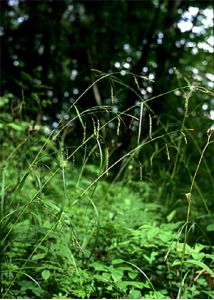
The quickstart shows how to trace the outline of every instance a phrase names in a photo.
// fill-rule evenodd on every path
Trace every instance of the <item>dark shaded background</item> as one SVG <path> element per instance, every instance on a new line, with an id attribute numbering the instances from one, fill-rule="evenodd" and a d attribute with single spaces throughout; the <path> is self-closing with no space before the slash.
<path id="1" fill-rule="evenodd" d="M 16 114 L 14 109 L 22 101 L 22 111 L 21 118 L 30 121 L 34 120 L 34 124 L 47 124 L 55 127 L 62 115 L 84 90 L 100 76 L 99 72 L 91 71 L 95 69 L 103 73 L 118 72 L 115 76 L 125 84 L 137 91 L 141 98 L 129 89 L 108 79 L 101 81 L 91 89 L 77 103 L 80 112 L 98 105 L 112 105 L 112 94 L 114 94 L 114 112 L 125 110 L 136 104 L 135 109 L 129 110 L 129 114 L 138 117 L 140 112 L 140 102 L 179 87 L 189 85 L 201 85 L 209 89 L 214 86 L 210 79 L 213 68 L 212 45 L 208 45 L 213 31 L 212 21 L 205 27 L 207 9 L 212 10 L 212 1 L 153 0 L 149 1 L 79 1 L 71 0 L 51 1 L 39 1 L 9 0 L 1 2 L 1 40 L 2 50 L 1 95 L 10 93 L 15 96 L 7 110 L 12 111 L 14 119 L 19 121 L 20 115 Z M 158 130 L 160 135 L 162 129 L 157 125 L 160 120 L 171 130 L 178 128 L 177 120 L 181 120 L 183 116 L 184 93 L 177 91 L 150 101 L 144 111 L 142 136 L 148 136 L 149 112 L 153 121 L 153 131 Z M 195 92 L 190 104 L 190 125 L 199 131 L 208 129 L 212 124 L 209 114 L 213 107 L 213 103 L 208 95 Z M 112 124 L 105 136 L 110 140 L 115 140 L 121 144 L 119 152 L 127 151 L 135 145 L 138 125 L 131 116 L 124 116 L 119 137 L 116 133 L 116 124 Z M 72 123 L 72 129 L 65 134 L 67 140 L 78 143 L 82 138 L 82 126 L 78 120 Z M 153 82 L 128 75 L 128 72 L 146 77 L 153 80 Z M 185 21 L 193 25 L 181 31 L 181 25 Z M 194 7 L 196 12 L 193 16 L 189 11 Z M 209 49 L 201 47 L 199 43 L 205 43 Z M 68 114 L 65 118 L 69 119 L 73 116 Z M 91 121 L 87 127 L 90 132 Z"/>

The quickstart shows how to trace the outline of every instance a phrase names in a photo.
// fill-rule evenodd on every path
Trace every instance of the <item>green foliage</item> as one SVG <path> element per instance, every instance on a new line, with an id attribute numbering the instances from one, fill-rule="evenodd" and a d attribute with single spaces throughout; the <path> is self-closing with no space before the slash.
<path id="1" fill-rule="evenodd" d="M 212 65 L 213 59 L 210 38 L 212 34 L 212 25 L 207 22 L 212 5 L 211 1 L 190 1 L 112 1 L 110 5 L 108 1 L 16 1 L 2 1 L 0 34 L 2 39 L 2 93 L 0 99 L 0 168 L 1 172 L 0 187 L 0 242 L 1 292 L 2 298 L 123 298 L 132 299 L 147 298 L 213 298 L 214 258 L 213 235 L 214 228 L 213 199 L 214 186 L 213 151 L 213 94 L 209 89 L 213 88 Z M 182 23 L 192 24 L 192 29 L 182 28 Z"/>
<path id="2" fill-rule="evenodd" d="M 183 106 L 186 110 L 182 118 L 172 130 L 164 123 L 160 121 L 161 130 L 154 130 L 150 119 L 148 136 L 144 140 L 136 139 L 134 147 L 116 160 L 107 137 L 109 129 L 107 125 L 123 118 L 124 111 L 114 114 L 109 106 L 80 111 L 74 103 L 68 109 L 75 116 L 67 122 L 62 117 L 55 129 L 51 129 L 32 120 L 22 120 L 22 112 L 14 117 L 7 104 L 15 98 L 10 94 L 1 98 L 2 112 L 1 140 L 3 145 L 0 164 L 2 172 L 0 187 L 1 191 L 0 246 L 1 254 L 1 289 L 3 298 L 168 298 L 213 298 L 212 286 L 214 259 L 214 250 L 212 242 L 213 226 L 213 217 L 210 187 L 207 183 L 212 181 L 212 171 L 208 162 L 212 159 L 211 146 L 213 142 L 213 128 L 209 129 L 203 142 L 197 140 L 188 129 L 191 122 L 188 114 L 189 102 L 192 98 L 192 86 L 187 86 Z M 80 121 L 83 134 L 81 143 L 69 148 L 64 139 L 65 131 L 76 118 Z M 101 79 L 107 77 L 123 84 L 112 74 L 102 74 Z M 119 168 L 116 176 L 112 176 L 115 165 Z M 119 135 L 121 129 L 118 125 L 117 130 Z M 142 116 L 137 119 L 140 124 Z M 84 118 L 93 115 L 92 119 Z M 104 113 L 109 118 L 103 118 Z"/>
<path id="3" fill-rule="evenodd" d="M 155 192 L 155 184 L 144 181 L 130 181 L 129 185 L 123 182 L 111 183 L 104 180 L 98 182 L 95 190 L 86 192 L 83 191 L 97 175 L 97 168 L 93 165 L 86 165 L 81 177 L 78 182 L 79 170 L 69 162 L 61 166 L 60 170 L 54 176 L 49 174 L 49 169 L 43 169 L 48 160 L 42 155 L 37 165 L 31 165 L 30 170 L 23 164 L 19 182 L 11 176 L 11 172 L 16 172 L 14 164 L 8 165 L 3 169 L 4 185 L 2 180 L 2 188 L 4 200 L 1 223 L 1 250 L 3 254 L 1 263 L 2 273 L 2 289 L 4 298 L 42 298 L 132 298 L 175 298 L 181 289 L 180 295 L 189 298 L 212 298 L 212 291 L 207 288 L 205 279 L 197 276 L 200 272 L 207 272 L 213 277 L 212 267 L 214 263 L 213 247 L 198 243 L 191 245 L 184 241 L 184 229 L 189 225 L 184 222 L 169 222 L 165 219 L 163 206 L 159 201 L 159 192 Z M 13 127 L 16 132 L 18 138 L 20 133 Z M 192 232 L 187 235 L 191 238 Z"/>

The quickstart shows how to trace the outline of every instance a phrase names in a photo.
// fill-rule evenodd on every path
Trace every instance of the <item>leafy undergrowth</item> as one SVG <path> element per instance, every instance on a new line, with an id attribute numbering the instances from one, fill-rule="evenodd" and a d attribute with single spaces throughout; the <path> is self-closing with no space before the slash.
<path id="1" fill-rule="evenodd" d="M 2 294 L 4 298 L 175 298 L 180 290 L 180 296 L 187 298 L 212 298 L 212 290 L 206 282 L 206 276 L 214 276 L 210 267 L 214 262 L 213 247 L 196 243 L 192 245 L 183 242 L 185 223 L 181 221 L 177 222 L 168 222 L 163 213 L 164 209 L 158 200 L 157 189 L 154 184 L 142 181 L 125 183 L 119 182 L 112 184 L 104 180 L 98 182 L 96 188 L 85 193 L 86 188 L 96 176 L 96 167 L 92 165 L 86 165 L 82 177 L 78 180 L 80 170 L 69 163 L 63 171 L 64 177 L 60 171 L 46 181 L 51 176 L 47 170 L 42 170 L 41 166 L 29 174 L 22 170 L 23 174 L 19 174 L 25 181 L 23 187 L 21 182 L 15 193 L 11 193 L 8 185 L 5 194 L 5 202 L 10 203 L 3 221 L 1 235 L 3 239 L 2 244 L 4 248 L 2 264 Z M 16 181 L 8 165 L 5 169 L 5 183 L 10 177 L 10 186 Z M 188 225 L 189 235 L 194 235 L 194 228 Z"/>
<path id="2" fill-rule="evenodd" d="M 105 132 L 100 136 L 107 127 L 109 120 L 102 126 L 92 118 L 93 134 L 86 137 L 84 130 L 83 143 L 69 148 L 65 146 L 64 141 L 57 138 L 67 125 L 60 125 L 54 131 L 45 134 L 45 127 L 38 128 L 28 121 L 14 121 L 9 113 L 0 113 L 2 119 L 0 126 L 0 139 L 2 146 L 0 155 L 1 181 L 0 249 L 1 253 L 1 298 L 172 298 L 213 298 L 213 282 L 214 250 L 212 238 L 213 230 L 213 213 L 211 209 L 210 193 L 211 171 L 205 157 L 205 150 L 210 147 L 213 129 L 208 130 L 208 140 L 204 147 L 197 144 L 183 124 L 181 130 L 174 131 L 152 136 L 150 127 L 150 137 L 135 147 L 116 162 L 123 162 L 117 175 L 112 175 L 114 165 L 111 161 L 111 152 L 104 142 Z M 76 117 L 86 131 L 82 115 L 75 106 Z M 195 179 L 201 165 L 200 174 L 200 188 Z M 172 169 L 169 147 L 174 156 Z M 192 159 L 192 149 L 194 147 L 197 159 Z M 1 98 L 3 105 L 8 103 L 8 98 Z M 115 116 L 110 121 L 117 119 L 119 125 L 119 116 Z M 213 157 L 211 151 L 207 157 Z M 186 113 L 184 120 L 188 117 Z"/>

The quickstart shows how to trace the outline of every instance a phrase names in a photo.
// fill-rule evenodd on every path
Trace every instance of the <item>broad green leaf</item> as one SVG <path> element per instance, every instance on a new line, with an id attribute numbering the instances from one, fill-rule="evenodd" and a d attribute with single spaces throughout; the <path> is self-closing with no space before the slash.
<path id="1" fill-rule="evenodd" d="M 144 282 L 134 281 L 127 281 L 127 283 L 128 285 L 136 288 L 141 289 L 145 287 L 150 287 L 148 282 Z"/>
<path id="2" fill-rule="evenodd" d="M 131 271 L 133 272 L 128 272 L 128 277 L 133 280 L 134 279 L 140 274 L 137 272 L 135 272 Z"/>
<path id="3" fill-rule="evenodd" d="M 121 281 L 117 283 L 117 285 L 120 289 L 125 290 L 126 290 L 128 286 L 138 288 L 136 289 L 150 288 L 150 286 L 148 282 L 144 282 L 132 281 Z"/>
<path id="4" fill-rule="evenodd" d="M 174 244 L 173 242 L 173 248 L 175 248 L 177 252 L 183 252 L 184 248 L 185 249 L 185 253 L 191 255 L 194 250 L 187 244 L 184 245 L 184 243 L 179 243 L 175 242 Z"/>
<path id="5" fill-rule="evenodd" d="M 207 227 L 207 231 L 214 231 L 214 224 L 209 224 Z"/>
<path id="6" fill-rule="evenodd" d="M 116 269 L 112 269 L 111 271 L 111 275 L 114 281 L 116 282 L 121 280 L 123 276 L 123 271 L 121 270 Z"/>
<path id="7" fill-rule="evenodd" d="M 205 257 L 208 258 L 210 258 L 213 262 L 214 260 L 214 254 L 205 254 Z"/>
<path id="8" fill-rule="evenodd" d="M 23 131 L 25 129 L 24 126 L 13 123 L 10 123 L 7 125 L 13 129 L 17 130 L 18 131 Z"/>
<path id="9" fill-rule="evenodd" d="M 211 276 L 214 276 L 214 272 L 204 263 L 200 261 L 194 260 L 187 260 L 185 261 L 184 262 L 184 263 L 191 264 L 195 265 L 203 269 L 208 272 Z"/>
<path id="10" fill-rule="evenodd" d="M 167 242 L 171 240 L 172 240 L 173 236 L 172 233 L 168 232 L 160 232 L 159 237 L 163 242 Z"/>
<path id="11" fill-rule="evenodd" d="M 40 253 L 36 254 L 32 256 L 32 260 L 38 260 L 43 259 L 46 255 L 46 253 Z"/>
<path id="12" fill-rule="evenodd" d="M 194 260 L 187 260 L 182 263 L 187 264 L 192 264 L 199 267 L 204 270 L 208 272 L 211 276 L 214 276 L 214 272 L 204 263 L 200 261 Z M 172 266 L 181 265 L 182 262 L 179 260 L 175 260 L 172 264 Z"/>
<path id="13" fill-rule="evenodd" d="M 194 251 L 199 252 L 207 246 L 205 246 L 200 244 L 196 244 L 194 248 Z"/>
<path id="14" fill-rule="evenodd" d="M 201 261 L 205 256 L 205 254 L 203 253 L 194 253 L 193 251 L 192 256 L 192 258 L 195 260 L 197 260 Z"/>
<path id="15" fill-rule="evenodd" d="M 138 290 L 131 290 L 129 294 L 129 297 L 132 299 L 141 299 L 142 297 L 142 295 L 140 291 Z"/>
<path id="16" fill-rule="evenodd" d="M 45 281 L 48 280 L 51 275 L 50 271 L 48 270 L 43 270 L 41 274 L 42 274 L 42 277 Z"/>
<path id="17" fill-rule="evenodd" d="M 113 259 L 112 262 L 113 265 L 120 264 L 124 262 L 122 259 Z"/>
<path id="18" fill-rule="evenodd" d="M 157 228 L 153 227 L 153 228 L 147 231 L 147 238 L 150 240 L 154 238 L 155 236 L 156 238 L 159 232 L 159 228 Z"/>
<path id="19" fill-rule="evenodd" d="M 89 265 L 94 268 L 96 271 L 106 271 L 107 269 L 107 267 L 103 264 L 96 262 L 93 263 Z"/>
<path id="20" fill-rule="evenodd" d="M 107 282 L 111 280 L 111 277 L 109 273 L 103 272 L 105 273 L 101 273 L 103 274 L 101 275 L 98 274 L 94 275 L 94 278 L 98 280 L 99 281 L 103 282 Z"/>
<path id="21" fill-rule="evenodd" d="M 117 283 L 117 289 L 118 287 L 121 291 L 126 292 L 128 287 L 128 285 L 126 281 L 121 281 Z"/>

